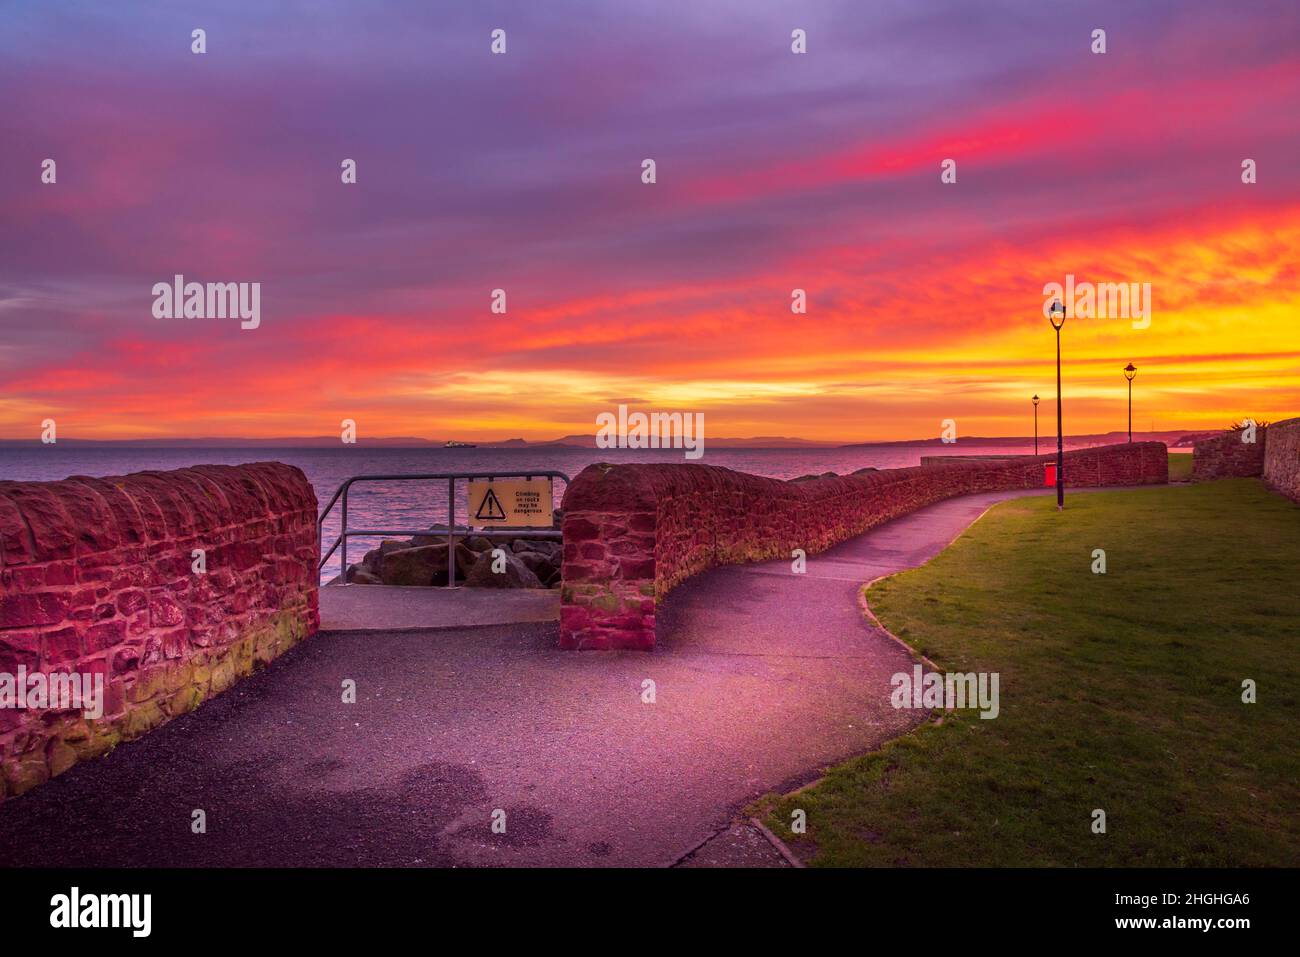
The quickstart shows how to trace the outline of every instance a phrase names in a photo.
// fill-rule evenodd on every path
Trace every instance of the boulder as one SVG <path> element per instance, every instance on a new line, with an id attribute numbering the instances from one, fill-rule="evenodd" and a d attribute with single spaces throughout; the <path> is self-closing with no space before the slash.
<path id="1" fill-rule="evenodd" d="M 557 568 L 558 562 L 548 554 L 532 551 L 525 551 L 516 554 L 516 558 L 531 571 L 536 575 L 539 580 L 544 583 L 547 577 Z"/>
<path id="2" fill-rule="evenodd" d="M 541 581 L 520 559 L 507 552 L 504 557 L 504 570 L 500 573 L 495 573 L 492 569 L 494 560 L 490 551 L 480 554 L 464 580 L 467 585 L 477 587 L 514 588 L 543 588 Z"/>
<path id="3" fill-rule="evenodd" d="M 482 536 L 476 536 L 466 539 L 465 543 L 469 549 L 477 553 L 492 550 L 493 544 L 491 540 Z"/>
<path id="4" fill-rule="evenodd" d="M 378 576 L 384 584 L 414 586 L 446 585 L 448 577 L 447 546 L 443 543 L 394 550 L 382 555 L 379 561 Z M 473 566 L 477 556 L 463 543 L 457 542 L 455 554 L 458 579 L 466 577 Z"/>
<path id="5" fill-rule="evenodd" d="M 382 579 L 371 571 L 363 564 L 355 564 L 349 567 L 346 581 L 355 584 L 382 584 Z"/>
<path id="6" fill-rule="evenodd" d="M 434 584 L 437 577 L 441 577 L 445 584 L 447 569 L 447 551 L 445 544 L 409 548 L 391 551 L 381 556 L 379 563 L 379 575 L 385 585 L 416 586 L 426 586 Z"/>
<path id="7" fill-rule="evenodd" d="M 514 554 L 520 555 L 530 551 L 547 555 L 558 554 L 562 549 L 562 543 L 543 539 L 525 539 L 521 538 L 513 540 L 510 547 Z"/>
<path id="8" fill-rule="evenodd" d="M 381 543 L 379 547 L 366 552 L 360 564 L 372 574 L 379 575 L 380 564 L 382 557 L 390 552 L 410 548 L 410 541 L 385 539 Z"/>
<path id="9" fill-rule="evenodd" d="M 457 541 L 455 553 L 456 557 L 456 570 L 458 583 L 464 580 L 478 559 L 478 553 L 472 549 L 464 541 Z"/>

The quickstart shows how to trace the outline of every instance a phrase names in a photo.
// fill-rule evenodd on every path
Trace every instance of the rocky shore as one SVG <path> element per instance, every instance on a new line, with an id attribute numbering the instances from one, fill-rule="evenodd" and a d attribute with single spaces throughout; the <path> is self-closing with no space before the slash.
<path id="1" fill-rule="evenodd" d="M 456 583 L 472 587 L 497 588 L 559 588 L 562 545 L 560 541 L 538 537 L 535 533 L 520 532 L 516 538 L 491 540 L 478 535 L 456 540 L 454 554 Z M 446 536 L 418 536 L 407 540 L 384 540 L 379 547 L 367 552 L 361 562 L 348 567 L 347 582 L 354 584 L 377 584 L 407 586 L 446 586 L 449 578 L 449 552 Z M 501 549 L 501 554 L 493 556 L 494 549 Z"/>
<path id="2" fill-rule="evenodd" d="M 454 554 L 456 584 L 473 587 L 550 589 L 560 587 L 563 545 L 559 539 L 544 538 L 542 530 L 521 530 L 509 538 L 490 538 L 480 535 L 457 536 Z M 353 584 L 376 584 L 406 586 L 447 586 L 449 576 L 449 560 L 446 534 L 413 537 L 409 539 L 385 539 L 378 547 L 367 552 L 361 562 L 348 567 L 346 581 Z M 564 513 L 557 508 L 554 513 L 553 530 L 559 531 Z M 500 549 L 502 554 L 494 556 L 494 549 Z"/>

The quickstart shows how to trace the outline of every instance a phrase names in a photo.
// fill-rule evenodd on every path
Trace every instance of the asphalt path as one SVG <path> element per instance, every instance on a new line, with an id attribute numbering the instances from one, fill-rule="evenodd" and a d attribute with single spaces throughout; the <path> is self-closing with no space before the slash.
<path id="1" fill-rule="evenodd" d="M 558 624 L 546 622 L 421 630 L 323 632 L 189 714 L 0 806 L 0 865 L 73 866 L 664 866 L 681 862 L 762 864 L 765 851 L 735 826 L 748 801 L 814 780 L 828 766 L 903 733 L 923 716 L 889 706 L 890 677 L 912 666 L 909 652 L 866 620 L 857 600 L 862 583 L 928 561 L 996 501 L 1025 494 L 1024 490 L 961 497 L 923 509 L 809 558 L 803 575 L 785 561 L 713 569 L 677 587 L 662 606 L 655 652 L 570 652 L 557 650 Z M 356 704 L 342 701 L 346 680 L 356 682 Z M 207 831 L 194 833 L 197 810 L 203 811 Z"/>

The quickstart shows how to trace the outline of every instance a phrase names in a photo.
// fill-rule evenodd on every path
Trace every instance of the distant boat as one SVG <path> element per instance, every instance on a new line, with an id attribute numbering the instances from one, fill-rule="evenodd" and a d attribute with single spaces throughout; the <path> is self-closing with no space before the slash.
<path id="1" fill-rule="evenodd" d="M 445 443 L 445 448 L 477 448 L 476 444 L 450 440 Z"/>

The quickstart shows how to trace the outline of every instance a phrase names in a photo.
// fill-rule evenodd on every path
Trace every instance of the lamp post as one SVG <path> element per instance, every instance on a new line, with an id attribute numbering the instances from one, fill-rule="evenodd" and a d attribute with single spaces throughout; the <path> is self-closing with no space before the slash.
<path id="1" fill-rule="evenodd" d="M 1132 443 L 1132 382 L 1137 373 L 1136 367 L 1130 362 L 1123 371 L 1128 383 L 1128 442 Z"/>
<path id="2" fill-rule="evenodd" d="M 1058 434 L 1058 453 L 1056 475 L 1056 483 L 1058 510 L 1063 509 L 1064 492 L 1063 477 L 1063 438 L 1062 415 L 1060 332 L 1066 317 L 1065 308 L 1058 298 L 1050 307 L 1048 318 L 1056 333 L 1057 369 L 1057 412 Z"/>
<path id="3" fill-rule="evenodd" d="M 1034 442 L 1035 456 L 1039 455 L 1038 436 L 1038 407 L 1040 399 L 1036 393 L 1031 400 L 1034 407 Z"/>

